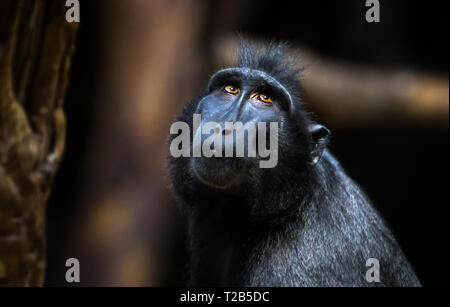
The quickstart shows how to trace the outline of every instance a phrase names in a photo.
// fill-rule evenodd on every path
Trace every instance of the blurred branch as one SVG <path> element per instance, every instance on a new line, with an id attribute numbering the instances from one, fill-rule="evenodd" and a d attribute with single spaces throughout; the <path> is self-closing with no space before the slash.
<path id="1" fill-rule="evenodd" d="M 76 26 L 65 22 L 64 2 L 40 0 L 29 1 L 3 0 L 0 4 L 0 286 L 37 286 L 43 283 L 45 263 L 45 207 L 50 191 L 52 181 L 63 153 L 65 138 L 65 119 L 62 106 L 65 91 L 67 86 L 70 63 L 74 48 Z"/>
<path id="2" fill-rule="evenodd" d="M 318 113 L 326 117 L 328 121 L 338 126 L 346 126 L 363 125 L 373 123 L 384 123 L 388 121 L 419 121 L 433 123 L 447 123 L 449 107 L 449 79 L 410 71 L 391 71 L 371 69 L 367 69 L 335 63 L 330 61 L 320 61 L 317 65 L 313 65 L 304 72 L 303 84 L 307 96 Z M 306 61 L 315 58 L 303 56 Z"/>
<path id="3" fill-rule="evenodd" d="M 298 67 L 306 67 L 302 74 L 302 84 L 304 88 L 307 104 L 324 119 L 335 126 L 344 127 L 363 125 L 374 123 L 384 123 L 388 121 L 419 121 L 431 123 L 448 123 L 449 105 L 449 78 L 403 70 L 391 71 L 379 69 L 368 69 L 322 59 L 308 51 L 300 49 L 296 52 L 301 60 Z M 217 63 L 230 65 L 237 50 L 237 40 L 225 38 L 220 40 L 215 48 L 215 56 Z"/>

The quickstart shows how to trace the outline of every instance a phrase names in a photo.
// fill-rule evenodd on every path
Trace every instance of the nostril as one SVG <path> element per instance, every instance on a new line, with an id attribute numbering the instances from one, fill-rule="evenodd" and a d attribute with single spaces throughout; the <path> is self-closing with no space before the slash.
<path id="1" fill-rule="evenodd" d="M 222 132 L 222 134 L 226 136 L 227 135 L 231 134 L 232 132 L 232 130 L 228 129 L 223 129 Z"/>

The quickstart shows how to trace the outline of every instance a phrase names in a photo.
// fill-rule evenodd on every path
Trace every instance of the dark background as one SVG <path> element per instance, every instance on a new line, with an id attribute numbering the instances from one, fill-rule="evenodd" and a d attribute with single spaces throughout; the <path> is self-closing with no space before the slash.
<path id="1" fill-rule="evenodd" d="M 447 1 L 413 1 L 399 0 L 381 1 L 381 24 L 369 24 L 364 21 L 365 11 L 364 1 L 353 0 L 339 1 L 248 1 L 241 1 L 243 9 L 239 18 L 217 18 L 217 12 L 225 6 L 224 1 L 205 1 L 204 10 L 208 26 L 203 29 L 202 38 L 206 54 L 211 47 L 210 42 L 218 30 L 240 31 L 253 37 L 285 39 L 296 45 L 302 45 L 325 57 L 338 61 L 373 67 L 406 68 L 422 72 L 438 73 L 448 77 L 448 18 Z M 392 228 L 405 253 L 415 269 L 424 286 L 448 286 L 448 124 L 421 124 L 403 121 L 398 123 L 381 124 L 351 129 L 332 127 L 333 135 L 331 150 L 338 158 L 350 175 L 363 187 Z M 102 45 L 102 19 L 107 1 L 81 1 L 82 23 L 78 34 L 77 49 L 73 64 L 71 82 L 66 97 L 65 108 L 68 120 L 67 146 L 63 162 L 54 184 L 53 192 L 48 207 L 48 268 L 46 285 L 64 285 L 65 259 L 75 256 L 69 253 L 77 224 L 77 220 L 83 219 L 83 212 L 79 205 L 79 194 L 85 183 L 82 171 L 86 161 L 88 144 L 93 141 L 91 131 L 95 120 L 94 113 L 99 82 L 102 78 L 98 63 L 106 49 Z M 167 257 L 169 263 L 161 278 L 161 285 L 179 285 L 183 283 L 185 254 L 183 250 L 183 235 L 174 236 L 178 238 L 172 254 Z"/>

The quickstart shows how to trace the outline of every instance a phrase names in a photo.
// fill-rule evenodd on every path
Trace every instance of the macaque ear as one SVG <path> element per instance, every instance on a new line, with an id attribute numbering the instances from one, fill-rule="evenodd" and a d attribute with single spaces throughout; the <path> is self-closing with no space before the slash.
<path id="1" fill-rule="evenodd" d="M 326 148 L 328 144 L 328 140 L 331 133 L 329 129 L 322 125 L 316 124 L 312 124 L 309 128 L 311 135 L 313 143 L 313 148 L 311 152 L 311 162 L 309 162 L 313 165 L 317 164 L 320 160 L 324 151 Z"/>

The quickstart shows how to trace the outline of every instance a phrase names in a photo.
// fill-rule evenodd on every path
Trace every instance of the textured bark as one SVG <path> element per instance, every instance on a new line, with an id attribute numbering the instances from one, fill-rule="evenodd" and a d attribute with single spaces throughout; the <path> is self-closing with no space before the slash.
<path id="1" fill-rule="evenodd" d="M 74 42 L 77 25 L 65 22 L 65 1 L 27 0 L 1 0 L 0 5 L 0 286 L 40 286 L 43 282 L 45 263 L 45 207 L 50 191 L 53 178 L 62 156 L 65 143 L 65 117 L 62 107 L 64 95 L 67 85 L 71 59 L 74 49 Z"/>

